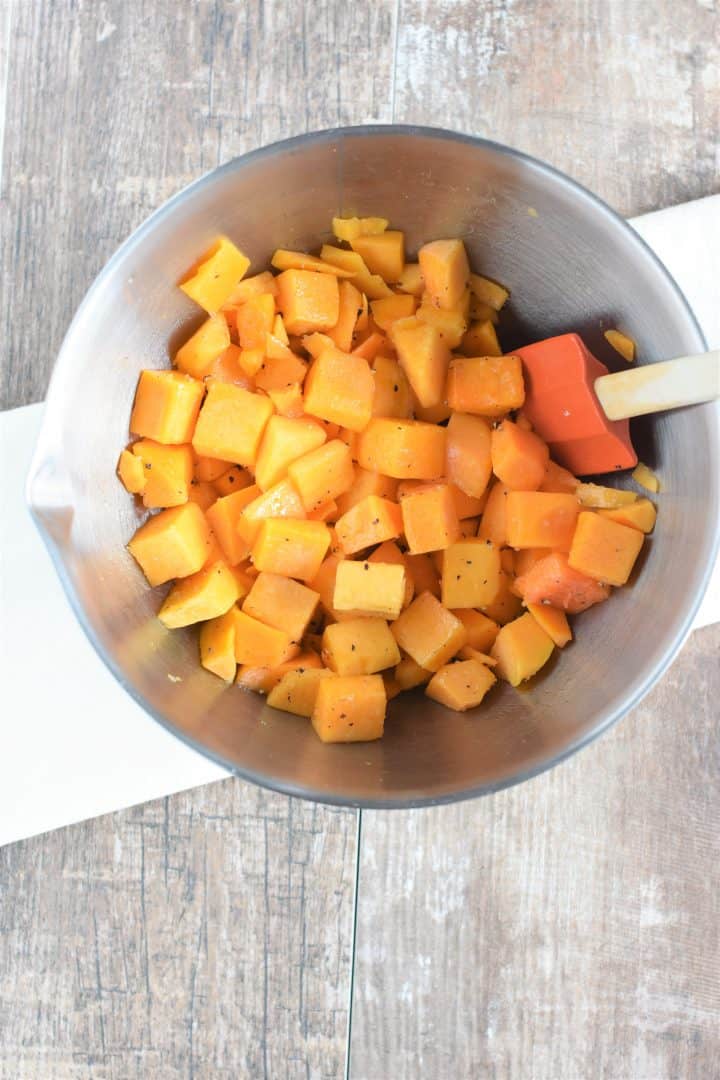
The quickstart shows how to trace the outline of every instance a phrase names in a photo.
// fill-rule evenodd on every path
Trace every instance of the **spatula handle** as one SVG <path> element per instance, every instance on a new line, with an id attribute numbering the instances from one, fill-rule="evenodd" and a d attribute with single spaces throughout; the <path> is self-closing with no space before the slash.
<path id="1" fill-rule="evenodd" d="M 720 398 L 720 349 L 702 354 L 647 365 L 599 377 L 594 384 L 595 392 L 606 415 L 611 420 L 619 420 L 714 400 Z"/>

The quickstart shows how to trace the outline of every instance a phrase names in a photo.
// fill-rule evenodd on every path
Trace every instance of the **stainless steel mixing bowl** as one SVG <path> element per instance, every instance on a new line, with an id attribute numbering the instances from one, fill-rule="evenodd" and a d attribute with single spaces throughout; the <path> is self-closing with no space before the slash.
<path id="1" fill-rule="evenodd" d="M 220 231 L 230 234 L 260 268 L 276 246 L 313 250 L 327 238 L 334 213 L 382 214 L 405 231 L 410 252 L 431 238 L 463 236 L 475 268 L 511 286 L 512 298 L 504 339 L 507 348 L 569 330 L 579 330 L 603 360 L 614 363 L 600 331 L 618 325 L 637 338 L 641 363 L 703 350 L 704 342 L 696 321 L 671 278 L 635 233 L 609 208 L 567 178 L 535 160 L 496 144 L 437 130 L 403 127 L 366 127 L 303 136 L 243 156 L 197 181 L 160 208 L 116 253 L 91 288 L 71 325 L 56 365 L 29 485 L 30 505 L 79 619 L 99 654 L 130 694 L 162 725 L 239 775 L 280 791 L 344 805 L 387 807 L 430 804 L 494 791 L 550 767 L 595 737 L 635 705 L 673 659 L 687 632 L 709 575 L 718 532 L 718 412 L 710 406 L 679 411 L 636 426 L 642 457 L 663 475 L 659 521 L 633 585 L 577 619 L 577 640 L 536 679 L 531 693 L 498 687 L 476 713 L 457 715 L 414 693 L 392 701 L 383 741 L 349 746 L 323 746 L 304 720 L 269 709 L 261 698 L 225 685 L 199 667 L 195 631 L 166 631 L 155 617 L 161 591 L 151 591 L 124 546 L 142 518 L 114 476 L 140 369 L 167 365 L 174 349 L 202 317 L 175 285 L 183 272 Z"/>

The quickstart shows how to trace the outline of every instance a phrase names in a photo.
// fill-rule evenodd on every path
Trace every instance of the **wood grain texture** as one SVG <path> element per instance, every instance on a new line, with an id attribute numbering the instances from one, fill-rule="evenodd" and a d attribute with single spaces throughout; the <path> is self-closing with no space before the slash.
<path id="1" fill-rule="evenodd" d="M 720 625 L 695 632 L 669 673 L 639 707 L 608 734 L 555 770 L 490 799 L 424 811 L 363 814 L 351 1069 L 354 1080 L 413 1080 L 417 1077 L 652 1080 L 717 1076 L 720 1057 L 720 815 L 719 776 Z"/>

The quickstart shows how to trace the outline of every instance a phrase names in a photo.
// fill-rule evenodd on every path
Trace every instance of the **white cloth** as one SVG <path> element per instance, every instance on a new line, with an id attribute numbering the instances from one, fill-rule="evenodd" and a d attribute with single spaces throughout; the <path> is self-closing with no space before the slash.
<path id="1" fill-rule="evenodd" d="M 89 645 L 69 606 L 44 546 L 25 507 L 24 485 L 41 420 L 43 405 L 34 405 L 0 414 L 0 563 L 0 682 L 3 704 L 0 731 L 0 845 L 224 777 L 226 772 L 167 733 L 122 690 Z M 720 347 L 720 310 L 716 290 L 720 275 L 720 196 L 716 196 L 648 215 L 631 222 L 672 271 L 695 311 L 711 347 Z M 718 567 L 695 626 L 720 621 L 720 572 Z"/>

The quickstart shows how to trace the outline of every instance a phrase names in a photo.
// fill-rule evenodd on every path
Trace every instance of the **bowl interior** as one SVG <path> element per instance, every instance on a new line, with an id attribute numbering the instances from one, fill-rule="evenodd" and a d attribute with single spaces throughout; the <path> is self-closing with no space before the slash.
<path id="1" fill-rule="evenodd" d="M 717 411 L 709 406 L 676 412 L 634 426 L 641 457 L 663 475 L 659 522 L 631 586 L 575 620 L 577 638 L 524 692 L 498 686 L 475 714 L 455 715 L 416 693 L 392 702 L 383 741 L 352 746 L 323 746 L 304 721 L 269 709 L 260 698 L 226 686 L 198 666 L 196 632 L 165 630 L 155 617 L 163 590 L 150 591 L 124 546 L 142 518 L 115 478 L 116 457 L 127 440 L 127 424 L 138 374 L 143 367 L 168 366 L 170 354 L 203 317 L 174 285 L 183 272 L 220 231 L 229 234 L 262 269 L 276 246 L 313 250 L 328 238 L 334 213 L 382 214 L 406 232 L 409 252 L 433 237 L 464 236 L 475 269 L 507 284 L 513 290 L 502 338 L 505 348 L 576 329 L 611 369 L 619 362 L 602 338 L 603 328 L 620 326 L 636 338 L 642 363 L 703 349 L 702 338 L 682 298 L 665 272 L 631 230 L 589 194 L 542 165 L 491 144 L 430 131 L 380 128 L 329 133 L 292 140 L 230 163 L 172 199 L 121 248 L 88 294 L 63 345 L 49 395 L 46 420 L 31 482 L 31 500 L 79 616 L 103 658 L 148 711 L 182 737 L 252 779 L 282 790 L 340 803 L 391 805 L 440 801 L 497 788 L 550 765 L 604 728 L 634 703 L 668 662 L 689 624 L 710 564 L 718 512 Z"/>

